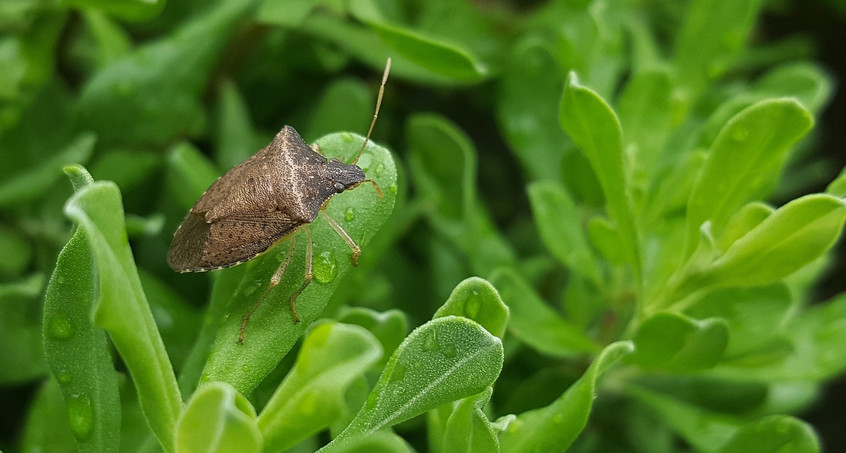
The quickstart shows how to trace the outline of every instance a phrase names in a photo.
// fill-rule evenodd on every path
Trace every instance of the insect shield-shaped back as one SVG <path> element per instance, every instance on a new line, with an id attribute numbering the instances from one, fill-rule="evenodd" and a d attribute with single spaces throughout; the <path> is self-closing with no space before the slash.
<path id="1" fill-rule="evenodd" d="M 191 209 L 175 233 L 168 255 L 168 263 L 175 271 L 186 272 L 208 271 L 233 266 L 252 259 L 301 226 L 310 223 L 315 219 L 324 203 L 335 194 L 354 187 L 366 179 L 364 173 L 357 165 L 344 164 L 336 159 L 329 160 L 309 147 L 292 127 L 286 125 L 268 146 L 227 172 L 211 185 Z"/>

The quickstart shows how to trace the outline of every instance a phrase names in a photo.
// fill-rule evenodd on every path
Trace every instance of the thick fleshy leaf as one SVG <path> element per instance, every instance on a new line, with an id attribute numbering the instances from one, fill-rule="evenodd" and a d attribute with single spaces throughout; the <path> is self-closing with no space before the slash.
<path id="1" fill-rule="evenodd" d="M 547 451 L 563 451 L 572 443 L 585 427 L 595 399 L 597 382 L 601 375 L 622 358 L 634 351 L 633 343 L 626 341 L 620 341 L 606 346 L 580 379 L 550 405 L 520 414 L 514 419 L 500 435 L 501 451 L 505 453 Z"/>
<path id="2" fill-rule="evenodd" d="M 470 277 L 457 285 L 446 302 L 436 312 L 433 318 L 437 318 L 452 315 L 466 317 L 478 323 L 493 335 L 501 339 L 503 338 L 509 315 L 509 310 L 500 297 L 496 289 L 487 281 L 478 277 Z"/>
<path id="3" fill-rule="evenodd" d="M 690 4 L 682 27 L 676 43 L 674 59 L 679 80 L 696 95 L 711 81 L 720 77 L 730 69 L 745 46 L 747 38 L 753 27 L 759 8 L 763 2 L 759 0 L 697 0 Z"/>
<path id="4" fill-rule="evenodd" d="M 528 193 L 536 226 L 546 246 L 553 255 L 573 272 L 583 275 L 595 284 L 599 284 L 601 277 L 600 268 L 585 236 L 581 213 L 576 207 L 574 200 L 563 186 L 551 181 L 540 181 L 528 185 Z"/>
<path id="5" fill-rule="evenodd" d="M 690 196 L 687 207 L 687 251 L 689 256 L 695 247 L 701 225 L 710 219 L 714 233 L 719 234 L 730 216 L 747 203 L 765 197 L 773 179 L 777 179 L 791 146 L 809 131 L 814 122 L 809 112 L 800 104 L 792 99 L 774 99 L 757 103 L 734 116 L 723 128 L 711 148 L 710 154 Z"/>
<path id="6" fill-rule="evenodd" d="M 741 426 L 730 440 L 719 449 L 723 453 L 747 453 L 751 451 L 760 452 L 767 452 L 816 453 L 820 451 L 820 443 L 812 427 L 802 420 L 786 415 L 771 415 Z"/>
<path id="7" fill-rule="evenodd" d="M 621 125 L 613 110 L 597 93 L 584 86 L 580 85 L 575 73 L 570 73 L 562 97 L 560 111 L 560 123 L 586 157 L 599 180 L 605 195 L 607 211 L 618 231 L 627 261 L 633 268 L 635 275 L 640 275 L 640 263 L 638 241 L 633 218 L 627 174 L 624 168 L 624 162 Z"/>
<path id="8" fill-rule="evenodd" d="M 118 451 L 120 435 L 121 408 L 118 390 L 118 376 L 113 365 L 105 332 L 93 324 L 90 314 L 99 297 L 97 290 L 97 272 L 86 233 L 79 228 L 59 255 L 54 273 L 48 286 L 44 306 L 44 340 L 45 356 L 64 396 L 71 428 L 81 451 Z"/>
<path id="9" fill-rule="evenodd" d="M 188 402 L 176 428 L 176 451 L 180 453 L 185 452 L 223 453 L 236 451 L 247 453 L 262 451 L 262 437 L 256 422 L 256 412 L 248 400 L 229 385 L 221 382 L 214 382 L 199 388 Z"/>
<path id="10" fill-rule="evenodd" d="M 690 274 L 685 284 L 690 289 L 713 285 L 720 286 L 750 286 L 768 284 L 791 274 L 819 257 L 831 248 L 841 233 L 846 216 L 846 202 L 830 195 L 814 194 L 794 200 L 780 208 L 743 236 L 732 243 L 723 255 L 704 269 Z"/>
<path id="11" fill-rule="evenodd" d="M 562 75 L 548 42 L 534 37 L 530 37 L 517 43 L 506 64 L 499 91 L 497 110 L 498 121 L 513 151 L 530 177 L 557 180 L 561 177 L 561 168 L 565 151 L 569 145 L 566 133 L 559 128 L 552 128 L 547 125 L 557 122 L 559 106 L 558 101 L 563 85 Z"/>
<path id="12" fill-rule="evenodd" d="M 738 418 L 710 411 L 652 391 L 633 386 L 627 390 L 629 394 L 652 408 L 689 443 L 701 451 L 715 451 L 746 452 L 750 451 L 777 452 L 785 451 L 807 453 L 819 452 L 819 443 L 812 429 L 804 422 L 786 415 L 770 415 L 746 424 Z"/>
<path id="13" fill-rule="evenodd" d="M 362 376 L 366 370 L 380 358 L 383 350 L 375 337 L 362 327 L 336 323 L 321 323 L 308 333 L 294 366 L 277 389 L 259 416 L 258 425 L 265 439 L 265 448 L 275 451 L 287 450 L 300 441 L 325 428 L 345 410 L 344 394 L 353 380 Z"/>
<path id="14" fill-rule="evenodd" d="M 6 283 L 0 284 L 0 355 L 3 359 L 4 366 L 0 368 L 0 385 L 19 385 L 45 375 L 47 368 L 44 358 L 42 339 L 43 329 L 40 320 L 41 298 L 45 279 L 43 274 L 35 274 L 19 282 Z"/>
<path id="15" fill-rule="evenodd" d="M 21 172 L 11 178 L 0 183 L 0 206 L 4 206 L 25 203 L 40 196 L 54 184 L 61 176 L 61 170 L 63 166 L 75 163 L 82 164 L 86 163 L 93 152 L 96 141 L 95 135 L 91 133 L 82 133 L 62 150 L 35 168 L 28 171 Z"/>
<path id="16" fill-rule="evenodd" d="M 111 143 L 166 143 L 180 134 L 200 131 L 205 120 L 199 98 L 203 91 L 208 77 L 237 22 L 252 5 L 253 1 L 224 2 L 214 7 L 201 19 L 188 22 L 182 29 L 161 40 L 141 47 L 97 72 L 84 87 L 79 101 L 78 120 L 81 126 L 93 129 L 103 141 Z"/>
<path id="17" fill-rule="evenodd" d="M 485 391 L 474 397 L 464 398 L 456 403 L 446 423 L 443 439 L 443 452 L 458 451 L 472 453 L 483 453 L 499 451 L 499 441 L 497 435 L 497 431 L 493 426 L 484 411 L 485 406 L 488 402 L 492 394 L 492 388 L 488 387 Z"/>
<path id="18" fill-rule="evenodd" d="M 182 409 L 182 400 L 171 365 L 140 282 L 124 227 L 123 208 L 118 188 L 110 182 L 93 182 L 79 189 L 68 201 L 65 207 L 65 214 L 77 223 L 80 230 L 84 231 L 99 277 L 100 298 L 94 309 L 94 322 L 108 332 L 115 346 L 129 370 L 137 389 L 140 403 L 149 424 L 164 449 L 171 452 L 173 445 L 173 436 L 177 418 Z M 69 167 L 65 170 L 72 175 L 72 179 L 85 179 L 77 174 L 86 172 L 80 167 Z"/>
<path id="19" fill-rule="evenodd" d="M 353 421 L 334 441 L 321 451 L 330 451 L 350 439 L 371 434 L 379 430 L 396 424 L 446 403 L 481 392 L 495 381 L 502 367 L 503 359 L 502 343 L 476 323 L 463 317 L 448 316 L 430 321 L 412 332 L 395 352 L 364 406 Z"/>
<path id="20" fill-rule="evenodd" d="M 516 337 L 530 346 L 546 354 L 565 357 L 583 353 L 597 352 L 600 348 L 577 327 L 571 324 L 542 300 L 528 283 L 511 268 L 500 268 L 491 275 L 490 280 L 497 289 L 510 310 L 509 329 Z"/>
<path id="21" fill-rule="evenodd" d="M 247 270 L 228 308 L 203 373 L 203 381 L 227 381 L 243 394 L 250 394 L 292 347 L 312 321 L 316 320 L 346 273 L 353 269 L 350 248 L 325 220 L 319 217 L 309 225 L 314 245 L 314 280 L 299 296 L 296 303 L 301 322 L 294 324 L 289 302 L 290 294 L 303 283 L 307 235 L 300 231 L 296 233 L 295 250 L 292 260 L 280 284 L 264 296 L 265 289 L 291 245 L 292 240 L 272 248 L 262 256 L 247 264 Z M 358 162 L 367 176 L 377 182 L 383 194 L 381 199 L 371 184 L 364 184 L 355 189 L 333 197 L 326 212 L 341 225 L 366 253 L 368 243 L 383 225 L 392 211 L 397 191 L 397 171 L 389 150 L 370 142 Z M 351 161 L 361 148 L 363 137 L 349 133 L 336 133 L 321 138 L 316 142 L 328 157 L 338 157 L 347 162 Z M 250 319 L 246 329 L 243 344 L 238 344 L 243 315 L 263 296 L 261 303 Z"/>
<path id="22" fill-rule="evenodd" d="M 729 336 L 728 324 L 723 320 L 718 318 L 699 320 L 690 319 L 678 313 L 664 312 L 653 315 L 641 323 L 633 339 L 636 350 L 629 360 L 645 368 L 679 372 L 712 368 L 722 357 L 728 344 Z"/>

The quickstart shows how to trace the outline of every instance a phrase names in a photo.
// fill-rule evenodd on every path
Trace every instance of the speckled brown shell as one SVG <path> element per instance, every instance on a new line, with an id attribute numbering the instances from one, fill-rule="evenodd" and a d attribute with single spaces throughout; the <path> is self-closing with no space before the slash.
<path id="1" fill-rule="evenodd" d="M 233 266 L 254 258 L 299 227 L 313 221 L 324 203 L 337 192 L 333 184 L 325 175 L 327 159 L 310 148 L 292 127 L 285 126 L 270 144 L 243 162 L 232 168 L 211 185 L 191 209 L 175 233 L 168 255 L 168 266 L 179 272 L 207 271 Z"/>

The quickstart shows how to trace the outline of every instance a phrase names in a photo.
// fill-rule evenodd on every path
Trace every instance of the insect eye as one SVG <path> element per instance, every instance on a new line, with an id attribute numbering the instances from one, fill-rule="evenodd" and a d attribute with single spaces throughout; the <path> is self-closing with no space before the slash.
<path id="1" fill-rule="evenodd" d="M 335 182 L 334 184 L 334 188 L 338 194 L 344 191 L 345 190 L 345 186 L 342 184 L 338 182 Z"/>

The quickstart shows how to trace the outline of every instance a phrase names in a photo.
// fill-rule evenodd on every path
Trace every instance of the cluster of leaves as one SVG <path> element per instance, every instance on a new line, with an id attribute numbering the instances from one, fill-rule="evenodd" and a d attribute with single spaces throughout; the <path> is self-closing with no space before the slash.
<path id="1" fill-rule="evenodd" d="M 815 178 L 809 131 L 832 91 L 828 74 L 804 57 L 801 42 L 748 43 L 763 4 L 760 0 L 695 0 L 670 8 L 666 3 L 559 0 L 525 9 L 497 2 L 252 0 L 216 2 L 66 0 L 59 4 L 20 0 L 0 5 L 0 28 L 12 32 L 0 41 L 0 222 L 0 350 L 3 387 L 40 382 L 17 440 L 20 451 L 198 451 L 492 451 L 819 451 L 813 427 L 791 415 L 813 403 L 823 382 L 846 371 L 846 296 L 810 306 L 812 285 L 825 272 L 846 217 L 846 174 L 835 179 L 824 192 L 805 195 L 776 206 L 767 203 Z M 176 275 L 164 263 L 171 234 L 190 206 L 216 177 L 266 144 L 284 120 L 329 156 L 350 160 L 362 145 L 362 133 L 372 116 L 376 78 L 388 56 L 395 62 L 375 141 L 367 147 L 358 163 L 382 189 L 381 197 L 368 184 L 334 197 L 327 210 L 365 250 L 354 270 L 347 245 L 321 217 L 312 224 L 315 280 L 296 301 L 302 322 L 294 325 L 287 298 L 304 278 L 305 236 L 281 244 L 250 263 L 207 275 Z M 276 290 L 264 289 L 291 246 L 294 260 Z M 496 142 L 489 119 L 506 143 L 480 158 L 474 142 Z M 243 314 L 261 298 L 242 344 L 236 344 Z M 459 96 L 459 108 L 444 109 Z"/>

